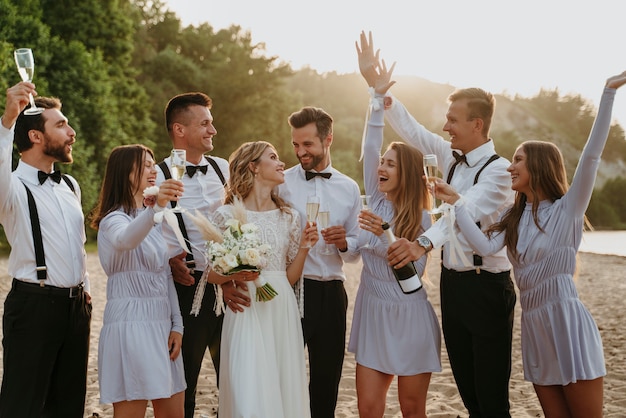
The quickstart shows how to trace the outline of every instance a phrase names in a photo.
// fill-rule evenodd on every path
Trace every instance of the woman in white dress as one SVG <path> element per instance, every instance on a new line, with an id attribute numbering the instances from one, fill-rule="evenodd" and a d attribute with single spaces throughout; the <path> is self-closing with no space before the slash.
<path id="1" fill-rule="evenodd" d="M 582 154 L 569 191 L 562 156 L 558 148 L 550 142 L 532 141 L 524 142 L 518 147 L 508 170 L 512 179 L 512 189 L 516 191 L 515 203 L 484 235 L 470 217 L 463 199 L 452 187 L 438 180 L 436 187 L 437 196 L 455 207 L 458 226 L 478 254 L 488 255 L 506 246 L 520 292 L 523 364 L 525 379 L 532 383 L 546 417 L 601 418 L 603 406 L 603 377 L 606 373 L 601 338 L 596 324 L 578 296 L 573 278 L 576 270 L 576 255 L 581 241 L 585 219 L 584 215 L 591 197 L 602 151 L 607 141 L 616 89 L 626 83 L 626 72 L 607 79 L 595 122 Z"/>
<path id="2" fill-rule="evenodd" d="M 249 286 L 251 305 L 238 314 L 226 309 L 222 332 L 219 392 L 219 418 L 303 418 L 310 417 L 310 410 L 301 321 L 293 286 L 300 278 L 309 249 L 304 247 L 307 242 L 316 243 L 319 238 L 315 223 L 300 231 L 299 213 L 292 209 L 275 193 L 275 186 L 284 182 L 284 166 L 272 144 L 262 141 L 244 143 L 229 157 L 230 177 L 224 205 L 215 212 L 213 220 L 220 230 L 226 229 L 226 222 L 233 217 L 233 205 L 235 197 L 244 203 L 248 223 L 258 225 L 261 241 L 271 247 L 268 264 L 260 274 L 279 294 L 269 301 L 257 301 L 254 296 L 255 286 Z M 209 282 L 220 284 L 230 280 L 255 281 L 259 273 L 247 271 L 224 276 L 211 269 L 208 276 Z"/>
<path id="3" fill-rule="evenodd" d="M 97 207 L 93 212 L 92 226 L 98 230 L 98 252 L 101 264 L 107 276 L 107 300 L 99 342 L 98 360 L 100 403 L 113 403 L 114 417 L 137 418 L 145 416 L 148 400 L 152 401 L 155 418 L 182 418 L 184 414 L 184 397 L 185 383 L 181 352 L 183 325 L 175 289 L 168 262 L 167 246 L 161 234 L 161 224 L 155 224 L 154 214 L 183 192 L 182 183 L 174 180 L 169 180 L 162 183 L 156 196 L 144 199 L 143 190 L 155 185 L 157 173 L 152 151 L 142 145 L 128 145 L 114 148 L 109 157 Z"/>
<path id="4" fill-rule="evenodd" d="M 366 132 L 363 157 L 363 168 L 365 191 L 370 196 L 369 210 L 360 211 L 359 222 L 369 240 L 361 250 L 363 268 L 355 305 L 348 350 L 356 355 L 356 387 L 360 417 L 384 417 L 387 393 L 394 378 L 397 375 L 398 397 L 403 416 L 425 417 L 427 394 L 432 372 L 441 372 L 440 352 L 441 346 L 441 332 L 438 319 L 424 288 L 407 294 L 402 291 L 387 260 L 388 248 L 390 244 L 383 233 L 382 222 L 387 221 L 397 239 L 414 240 L 431 226 L 432 221 L 428 211 L 430 201 L 427 189 L 421 177 L 423 156 L 415 147 L 399 142 L 392 142 L 381 157 L 384 119 L 383 97 L 372 97 L 372 110 Z M 423 276 L 429 256 L 425 255 L 414 263 L 419 277 Z M 380 79 L 381 83 L 388 84 L 388 79 Z"/>

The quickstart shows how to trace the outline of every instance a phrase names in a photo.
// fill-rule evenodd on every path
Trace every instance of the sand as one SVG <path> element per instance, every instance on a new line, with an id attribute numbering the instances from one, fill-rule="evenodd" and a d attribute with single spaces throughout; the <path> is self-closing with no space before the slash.
<path id="1" fill-rule="evenodd" d="M 603 340 L 608 373 L 605 379 L 605 390 L 604 417 L 626 417 L 626 338 L 622 321 L 625 313 L 626 283 L 623 276 L 626 269 L 626 258 L 614 256 L 581 253 L 577 283 L 581 300 L 585 303 L 598 324 Z M 106 279 L 95 253 L 88 256 L 88 262 L 94 306 L 88 376 L 88 387 L 85 417 L 112 417 L 112 405 L 99 403 L 97 367 L 97 348 L 106 296 Z M 523 380 L 520 346 L 520 309 L 518 304 L 516 308 L 513 348 L 513 366 L 510 387 L 511 413 L 513 417 L 543 417 L 542 412 L 531 384 Z M 443 372 L 432 375 L 427 404 L 428 417 L 451 418 L 467 416 L 453 380 L 445 349 L 442 347 Z M 210 358 L 207 353 L 203 366 L 198 386 L 196 418 L 216 417 L 218 399 L 215 376 Z M 353 354 L 346 353 L 336 415 L 339 418 L 358 417 L 355 384 L 355 363 Z M 361 264 L 346 265 L 347 280 L 346 286 L 350 302 L 348 313 L 349 329 L 352 316 L 353 302 L 358 286 Z M 428 272 L 432 282 L 427 289 L 436 312 L 440 316 L 439 292 L 438 287 L 439 259 L 434 255 L 429 264 Z M 401 417 L 397 396 L 397 386 L 394 380 L 389 391 L 385 417 Z M 3 257 L 0 261 L 0 299 L 4 300 L 10 287 L 11 278 L 6 274 L 7 260 Z M 153 414 L 149 406 L 146 416 L 152 418 Z"/>

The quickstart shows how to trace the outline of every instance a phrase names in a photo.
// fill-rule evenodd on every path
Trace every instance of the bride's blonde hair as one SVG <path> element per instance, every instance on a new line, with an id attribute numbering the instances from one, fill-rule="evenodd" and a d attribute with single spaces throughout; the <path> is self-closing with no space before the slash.
<path id="1" fill-rule="evenodd" d="M 275 152 L 275 147 L 268 142 L 264 141 L 245 142 L 229 156 L 229 172 L 230 176 L 226 190 L 225 201 L 226 204 L 233 204 L 235 196 L 243 201 L 250 193 L 254 184 L 254 173 L 251 168 L 257 165 L 259 160 L 267 148 L 272 148 Z M 281 211 L 291 213 L 288 203 L 278 195 L 275 189 L 271 191 L 271 199 Z"/>

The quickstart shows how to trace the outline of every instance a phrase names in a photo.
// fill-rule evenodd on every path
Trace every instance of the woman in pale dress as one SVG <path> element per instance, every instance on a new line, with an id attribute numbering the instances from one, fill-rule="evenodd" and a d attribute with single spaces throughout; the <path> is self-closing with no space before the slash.
<path id="1" fill-rule="evenodd" d="M 154 215 L 183 192 L 182 182 L 169 180 L 162 183 L 156 195 L 144 198 L 144 190 L 155 185 L 157 173 L 152 151 L 142 145 L 127 145 L 114 148 L 109 157 L 97 207 L 93 212 L 92 225 L 98 232 L 98 252 L 101 264 L 107 276 L 107 300 L 99 342 L 98 360 L 100 403 L 113 403 L 114 417 L 127 418 L 145 417 L 148 401 L 152 401 L 155 418 L 182 418 L 184 414 L 184 397 L 185 383 L 181 352 L 183 325 L 175 289 L 168 262 L 167 246 L 161 234 L 161 224 L 155 224 Z"/>
<path id="2" fill-rule="evenodd" d="M 384 121 L 383 97 L 374 96 L 372 100 L 372 109 L 364 143 L 363 166 L 365 193 L 370 195 L 369 208 L 359 214 L 360 227 L 364 230 L 362 236 L 369 237 L 367 244 L 361 248 L 363 268 L 355 305 L 348 350 L 356 354 L 356 386 L 359 416 L 363 418 L 384 416 L 387 393 L 393 379 L 397 376 L 399 402 L 403 417 L 426 417 L 426 399 L 432 372 L 441 372 L 441 332 L 438 319 L 424 289 L 408 294 L 403 293 L 387 260 L 387 252 L 390 244 L 383 233 L 382 222 L 387 221 L 397 239 L 414 240 L 433 224 L 428 211 L 430 204 L 428 191 L 420 175 L 423 171 L 423 155 L 415 147 L 399 142 L 392 142 L 381 157 Z M 414 261 L 419 276 L 423 276 L 428 256 Z M 380 78 L 379 82 L 387 84 L 389 79 Z"/>
<path id="3" fill-rule="evenodd" d="M 509 259 L 513 265 L 522 308 L 522 352 L 525 379 L 532 383 L 546 417 L 601 418 L 603 406 L 603 377 L 606 373 L 602 343 L 596 323 L 578 297 L 573 276 L 576 269 L 576 254 L 581 242 L 586 211 L 593 189 L 602 151 L 608 137 L 615 91 L 626 82 L 626 72 L 607 79 L 595 122 L 582 154 L 569 191 L 562 155 L 553 143 L 537 141 L 524 142 L 517 149 L 509 168 L 516 197 L 514 205 L 504 213 L 500 221 L 488 228 L 486 236 L 479 230 L 469 216 L 463 198 L 450 186 L 438 179 L 436 186 L 437 196 L 455 207 L 458 226 L 478 254 L 488 255 L 507 245 Z"/>
<path id="4" fill-rule="evenodd" d="M 299 213 L 292 209 L 275 193 L 275 187 L 284 182 L 284 166 L 272 144 L 262 141 L 244 143 L 229 157 L 230 177 L 224 205 L 218 209 L 213 218 L 215 225 L 223 231 L 229 219 L 233 218 L 233 204 L 236 198 L 244 203 L 248 223 L 258 225 L 261 241 L 271 247 L 268 264 L 260 273 L 261 278 L 266 280 L 279 294 L 269 301 L 257 301 L 254 296 L 255 286 L 248 286 L 251 305 L 239 313 L 226 309 L 222 334 L 219 391 L 219 418 L 305 418 L 310 416 L 303 337 L 297 301 L 292 287 L 300 278 L 309 249 L 305 244 L 310 241 L 313 247 L 319 238 L 315 222 L 301 231 Z M 260 276 L 258 272 L 239 272 L 228 276 L 221 275 L 212 269 L 208 275 L 209 282 L 220 284 L 230 280 L 251 281 Z"/>

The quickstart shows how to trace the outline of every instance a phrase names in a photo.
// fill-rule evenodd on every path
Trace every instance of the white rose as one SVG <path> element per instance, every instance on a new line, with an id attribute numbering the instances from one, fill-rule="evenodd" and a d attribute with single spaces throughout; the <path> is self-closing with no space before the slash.
<path id="1" fill-rule="evenodd" d="M 247 261 L 243 263 L 246 264 L 254 266 L 258 266 L 261 257 L 257 249 L 253 248 L 249 248 L 244 251 L 244 256 Z"/>
<path id="2" fill-rule="evenodd" d="M 227 269 L 229 270 L 238 266 L 239 264 L 236 255 L 230 253 L 225 255 L 222 259 L 226 264 L 229 268 Z"/>

